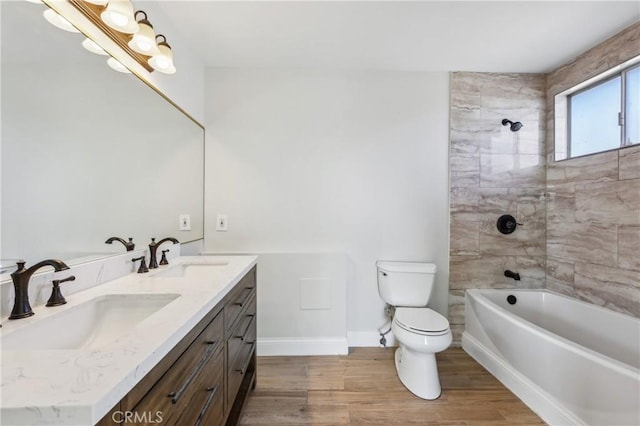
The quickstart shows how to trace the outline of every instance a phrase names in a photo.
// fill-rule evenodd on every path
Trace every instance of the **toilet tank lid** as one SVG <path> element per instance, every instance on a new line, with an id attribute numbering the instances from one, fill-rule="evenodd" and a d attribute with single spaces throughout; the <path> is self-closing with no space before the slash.
<path id="1" fill-rule="evenodd" d="M 378 269 L 388 272 L 395 272 L 418 273 L 427 273 L 431 274 L 436 273 L 437 269 L 436 265 L 432 263 L 416 262 L 408 262 L 386 261 L 377 261 L 376 264 Z"/>

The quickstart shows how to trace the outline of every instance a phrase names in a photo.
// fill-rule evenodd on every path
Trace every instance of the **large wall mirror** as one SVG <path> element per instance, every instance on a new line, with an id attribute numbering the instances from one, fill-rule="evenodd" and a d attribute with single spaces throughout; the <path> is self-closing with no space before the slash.
<path id="1" fill-rule="evenodd" d="M 4 266 L 22 258 L 30 263 L 47 258 L 58 258 L 75 262 L 124 252 L 124 246 L 103 244 L 109 236 L 133 237 L 137 248 L 145 248 L 151 237 L 174 237 L 185 243 L 203 238 L 204 129 L 198 124 L 132 74 L 118 73 L 107 66 L 106 57 L 89 53 L 80 45 L 84 38 L 81 34 L 66 32 L 52 26 L 43 17 L 44 5 L 17 1 L 0 3 L 1 11 L 1 239 L 0 254 Z M 180 214 L 190 214 L 191 230 L 179 230 Z"/>

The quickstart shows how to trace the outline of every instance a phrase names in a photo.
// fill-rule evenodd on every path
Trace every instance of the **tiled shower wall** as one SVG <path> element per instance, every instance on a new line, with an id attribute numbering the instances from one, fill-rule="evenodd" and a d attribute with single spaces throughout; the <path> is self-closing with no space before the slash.
<path id="1" fill-rule="evenodd" d="M 632 26 L 580 56 L 573 61 L 547 76 L 547 128 L 548 152 L 547 189 L 548 193 L 547 212 L 547 288 L 625 313 L 640 317 L 640 147 L 636 146 L 558 162 L 554 162 L 554 95 L 640 54 L 640 23 Z"/>
<path id="2" fill-rule="evenodd" d="M 545 76 L 530 74 L 499 74 L 458 72 L 451 75 L 450 144 L 450 278 L 449 319 L 454 336 L 454 344 L 459 344 L 464 325 L 464 290 L 471 288 L 542 288 L 545 284 L 545 93 Z M 504 235 L 497 232 L 496 221 L 502 214 L 512 214 L 521 224 L 513 234 Z M 505 118 L 525 124 L 520 131 L 514 133 L 500 123 Z M 515 281 L 502 275 L 506 269 L 520 272 L 521 281 Z"/>

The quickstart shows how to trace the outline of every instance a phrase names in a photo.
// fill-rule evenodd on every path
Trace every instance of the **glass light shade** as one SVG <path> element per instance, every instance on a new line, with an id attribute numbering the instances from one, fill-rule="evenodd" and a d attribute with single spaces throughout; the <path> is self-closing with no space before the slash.
<path id="1" fill-rule="evenodd" d="M 100 55 L 107 55 L 109 54 L 97 44 L 89 38 L 84 38 L 86 39 L 82 42 L 82 46 L 87 50 L 93 53 Z"/>
<path id="2" fill-rule="evenodd" d="M 112 57 L 107 60 L 108 65 L 113 69 L 119 72 L 124 73 L 130 73 L 130 70 L 123 65 L 121 65 L 123 64 L 114 58 Z"/>
<path id="3" fill-rule="evenodd" d="M 60 15 L 52 9 L 48 9 L 43 12 L 44 17 L 47 21 L 58 28 L 66 31 L 76 33 L 80 33 L 67 19 Z"/>
<path id="4" fill-rule="evenodd" d="M 152 26 L 147 21 L 143 20 L 143 21 L 138 22 L 139 26 L 138 32 L 134 34 L 133 38 L 129 41 L 128 46 L 136 52 L 148 56 L 154 56 L 159 54 L 160 52 L 156 43 L 156 36 Z"/>
<path id="5" fill-rule="evenodd" d="M 110 27 L 120 32 L 128 34 L 134 34 L 139 30 L 139 26 L 134 17 L 133 6 L 129 0 L 110 0 L 105 10 L 101 12 L 101 20 Z"/>
<path id="6" fill-rule="evenodd" d="M 148 62 L 154 69 L 162 73 L 169 74 L 173 74 L 177 71 L 173 63 L 173 55 L 170 47 L 166 43 L 162 42 L 158 44 L 159 54 L 156 55 L 150 58 Z"/>
<path id="7" fill-rule="evenodd" d="M 42 4 L 42 0 L 25 0 L 28 2 L 36 4 Z"/>

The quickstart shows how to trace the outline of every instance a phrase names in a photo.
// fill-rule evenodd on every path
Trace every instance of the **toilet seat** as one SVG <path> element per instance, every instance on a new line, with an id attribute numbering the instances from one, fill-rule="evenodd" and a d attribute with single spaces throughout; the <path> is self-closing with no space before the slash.
<path id="1" fill-rule="evenodd" d="M 441 335 L 449 332 L 449 323 L 446 318 L 434 310 L 427 308 L 420 308 L 398 307 L 395 312 L 394 321 L 398 326 L 410 332 L 425 335 Z"/>

